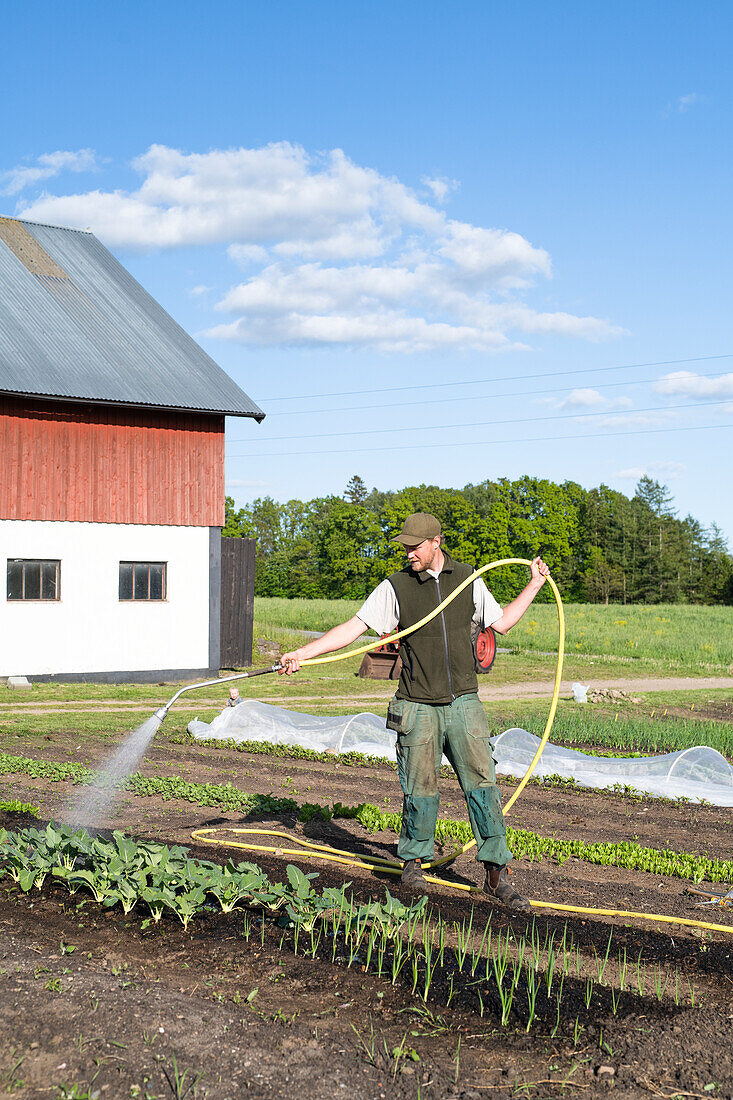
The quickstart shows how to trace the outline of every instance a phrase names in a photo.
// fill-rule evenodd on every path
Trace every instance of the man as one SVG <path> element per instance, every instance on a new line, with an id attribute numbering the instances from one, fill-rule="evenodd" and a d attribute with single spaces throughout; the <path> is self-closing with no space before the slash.
<path id="1" fill-rule="evenodd" d="M 506 868 L 512 857 L 506 843 L 506 832 L 485 713 L 479 699 L 471 637 L 472 622 L 504 634 L 522 618 L 544 583 L 550 570 L 538 556 L 531 564 L 531 581 L 503 611 L 479 577 L 436 617 L 400 642 L 402 669 L 398 690 L 387 711 L 387 728 L 396 731 L 398 772 L 403 793 L 403 820 L 397 853 L 404 863 L 401 880 L 418 893 L 428 891 L 421 861 L 432 859 L 439 800 L 437 780 L 442 754 L 446 755 L 456 773 L 465 796 L 479 860 L 485 867 L 484 891 L 515 911 L 529 912 L 530 903 L 509 884 Z M 432 611 L 474 571 L 470 566 L 454 561 L 443 547 L 440 522 L 429 513 L 415 513 L 407 518 L 397 539 L 405 548 L 409 565 L 377 586 L 354 617 L 282 658 L 283 673 L 297 673 L 303 660 L 339 650 L 356 640 L 370 627 L 380 635 L 413 625 Z"/>

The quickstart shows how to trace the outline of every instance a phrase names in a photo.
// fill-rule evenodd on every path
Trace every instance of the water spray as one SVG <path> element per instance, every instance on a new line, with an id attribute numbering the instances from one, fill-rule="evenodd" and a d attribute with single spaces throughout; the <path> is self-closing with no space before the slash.
<path id="1" fill-rule="evenodd" d="M 126 778 L 134 771 L 166 717 L 171 706 L 183 693 L 232 681 L 281 671 L 282 666 L 279 662 L 267 668 L 238 673 L 230 676 L 188 685 L 178 690 L 169 701 L 129 734 L 115 752 L 106 760 L 89 785 L 71 802 L 61 816 L 68 824 L 90 827 L 96 824 L 108 811 Z"/>

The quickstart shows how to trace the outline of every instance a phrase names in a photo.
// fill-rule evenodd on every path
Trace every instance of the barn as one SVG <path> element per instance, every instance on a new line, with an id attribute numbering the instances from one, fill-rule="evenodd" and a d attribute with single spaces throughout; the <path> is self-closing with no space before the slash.
<path id="1" fill-rule="evenodd" d="M 85 680 L 159 680 L 217 674 L 221 662 L 222 552 L 224 513 L 224 435 L 226 415 L 262 420 L 265 414 L 132 277 L 91 232 L 0 217 L 0 568 L 5 572 L 5 595 L 0 636 L 0 677 L 24 675 L 34 679 Z M 238 564 L 231 552 L 224 554 L 225 563 Z"/>

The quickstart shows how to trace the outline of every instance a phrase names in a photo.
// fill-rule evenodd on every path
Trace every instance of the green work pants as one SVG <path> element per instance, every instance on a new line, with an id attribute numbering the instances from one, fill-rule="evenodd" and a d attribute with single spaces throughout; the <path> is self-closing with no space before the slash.
<path id="1" fill-rule="evenodd" d="M 490 741 L 487 719 L 477 694 L 461 695 L 449 705 L 433 705 L 394 698 L 390 704 L 387 716 L 387 727 L 396 731 L 398 772 L 403 794 L 403 818 L 397 853 L 403 861 L 414 859 L 431 860 L 434 853 L 434 838 L 439 802 L 437 781 L 442 755 L 446 756 L 457 775 L 466 800 L 470 822 L 477 845 L 477 860 L 505 866 L 512 858 L 506 842 L 506 831 Z"/>

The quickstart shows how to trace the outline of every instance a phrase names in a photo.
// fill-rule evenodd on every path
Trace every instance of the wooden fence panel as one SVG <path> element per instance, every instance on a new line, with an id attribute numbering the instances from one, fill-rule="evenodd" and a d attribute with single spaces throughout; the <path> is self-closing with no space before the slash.
<path id="1" fill-rule="evenodd" d="M 221 650 L 220 663 L 222 668 L 237 668 L 250 666 L 252 662 L 255 564 L 255 539 L 222 536 L 221 573 Z"/>

